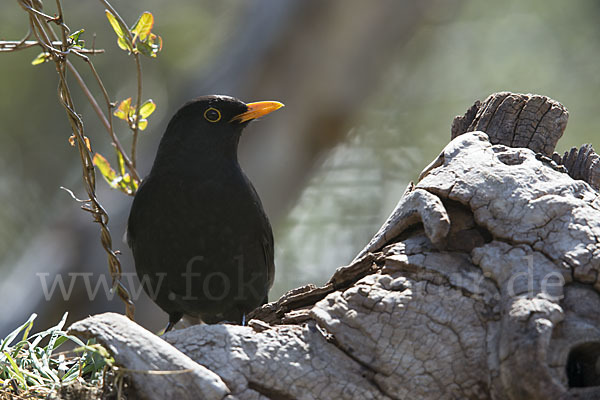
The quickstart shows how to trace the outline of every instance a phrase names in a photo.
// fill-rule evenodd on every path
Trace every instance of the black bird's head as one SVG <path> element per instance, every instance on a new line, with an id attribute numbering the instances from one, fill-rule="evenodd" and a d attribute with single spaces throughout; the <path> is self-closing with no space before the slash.
<path id="1" fill-rule="evenodd" d="M 250 103 L 245 103 L 233 97 L 220 95 L 211 95 L 199 97 L 183 105 L 171 119 L 160 143 L 156 158 L 154 167 L 180 164 L 189 167 L 200 159 L 210 162 L 217 160 L 237 160 L 237 147 L 242 130 L 253 120 L 281 108 L 284 104 L 274 101 L 266 101 Z"/>

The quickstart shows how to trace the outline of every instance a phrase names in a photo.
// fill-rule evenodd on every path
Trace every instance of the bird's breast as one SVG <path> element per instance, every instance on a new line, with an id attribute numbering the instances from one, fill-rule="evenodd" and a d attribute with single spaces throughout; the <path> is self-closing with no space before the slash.
<path id="1" fill-rule="evenodd" d="M 250 234 L 262 225 L 262 220 L 266 218 L 260 200 L 250 182 L 241 172 L 231 171 L 227 173 L 222 172 L 214 176 L 204 174 L 194 175 L 181 175 L 158 177 L 149 177 L 141 189 L 145 191 L 144 202 L 152 203 L 147 208 L 162 219 L 172 220 L 172 230 L 186 231 L 190 234 L 200 234 L 209 231 L 213 234 L 227 234 L 234 231 L 241 235 L 245 232 Z"/>

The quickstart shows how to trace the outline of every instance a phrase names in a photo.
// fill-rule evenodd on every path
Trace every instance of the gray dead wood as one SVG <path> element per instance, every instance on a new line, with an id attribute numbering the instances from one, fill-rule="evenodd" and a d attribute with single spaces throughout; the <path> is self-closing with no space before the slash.
<path id="1" fill-rule="evenodd" d="M 556 164 L 564 166 L 568 174 L 576 180 L 583 180 L 587 182 L 596 190 L 600 189 L 600 157 L 595 152 L 591 144 L 584 144 L 578 149 L 573 147 L 562 156 L 553 152 L 566 127 L 568 119 L 568 111 L 564 106 L 556 101 L 545 96 L 526 94 L 517 94 L 509 92 L 501 92 L 492 94 L 482 102 L 478 101 L 462 116 L 458 116 L 454 119 L 451 130 L 452 139 L 464 133 L 477 130 L 486 132 L 492 144 L 501 144 L 511 147 L 525 147 L 551 158 Z"/>
<path id="2" fill-rule="evenodd" d="M 124 371 L 131 374 L 135 389 L 142 397 L 152 399 L 186 399 L 190 398 L 215 399 L 222 399 L 229 398 L 229 391 L 219 376 L 203 366 L 198 364 L 164 340 L 131 321 L 125 316 L 114 313 L 106 313 L 90 317 L 75 323 L 69 328 L 70 332 L 87 338 L 94 337 L 112 353 L 116 362 L 131 371 Z M 144 376 L 137 380 L 139 375 Z"/>
<path id="3" fill-rule="evenodd" d="M 555 148 L 566 127 L 568 119 L 568 112 L 562 104 L 545 96 L 526 94 L 517 94 L 509 92 L 499 92 L 491 95 L 482 102 L 477 101 L 467 112 L 463 117 L 459 116 L 454 119 L 451 130 L 451 139 L 455 138 L 461 134 L 472 131 L 483 131 L 487 133 L 492 144 L 501 144 L 512 147 L 525 147 L 549 156 L 553 154 Z"/>
<path id="4" fill-rule="evenodd" d="M 584 180 L 576 179 L 566 171 L 584 170 L 570 157 L 555 159 L 554 146 L 566 127 L 567 111 L 561 104 L 541 96 L 500 93 L 491 96 L 454 121 L 453 139 L 422 173 L 418 184 L 410 185 L 383 227 L 350 265 L 339 268 L 324 287 L 310 285 L 290 291 L 280 299 L 253 312 L 248 326 L 198 325 L 168 333 L 163 339 L 205 369 L 195 369 L 223 389 L 217 393 L 243 399 L 551 399 L 600 399 L 600 373 L 597 366 L 600 354 L 600 242 L 600 199 L 597 191 Z M 122 351 L 117 361 L 126 368 L 143 369 L 144 362 L 137 355 L 161 340 L 146 332 L 143 340 L 133 336 L 143 329 L 119 316 L 125 326 L 118 330 L 119 344 L 137 349 L 130 355 L 111 343 L 113 314 L 77 324 L 77 331 L 98 337 L 112 349 Z M 131 374 L 136 387 L 148 387 L 158 377 L 145 374 Z M 148 364 L 147 369 L 177 369 L 182 367 Z"/>
<path id="5" fill-rule="evenodd" d="M 576 179 L 584 180 L 597 190 L 600 190 L 600 157 L 594 150 L 591 144 L 584 144 L 578 149 L 574 147 L 568 151 L 561 157 L 556 153 L 554 153 L 552 159 L 558 164 L 565 166 L 570 176 Z"/>

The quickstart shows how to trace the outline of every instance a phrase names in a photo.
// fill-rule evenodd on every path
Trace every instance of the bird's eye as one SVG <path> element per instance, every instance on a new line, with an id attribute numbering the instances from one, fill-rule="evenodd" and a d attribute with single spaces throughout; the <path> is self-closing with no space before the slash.
<path id="1" fill-rule="evenodd" d="M 219 111 L 216 109 L 211 107 L 206 110 L 204 114 L 204 117 L 207 121 L 212 122 L 217 122 L 221 119 L 221 115 Z"/>

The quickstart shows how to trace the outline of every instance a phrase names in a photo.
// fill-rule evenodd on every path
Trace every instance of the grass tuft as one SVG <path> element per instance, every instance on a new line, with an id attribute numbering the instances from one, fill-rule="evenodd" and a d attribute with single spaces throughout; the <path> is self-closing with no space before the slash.
<path id="1" fill-rule="evenodd" d="M 87 389 L 101 389 L 105 383 L 106 373 L 114 365 L 114 360 L 105 348 L 98 344 L 92 339 L 85 342 L 74 336 L 69 334 L 64 330 L 67 314 L 66 312 L 58 324 L 44 331 L 30 335 L 37 314 L 32 314 L 27 321 L 13 331 L 0 341 L 0 400 L 11 399 L 37 399 L 53 397 L 62 388 L 69 385 L 75 385 L 80 388 Z M 62 347 L 61 351 L 57 350 Z"/>

